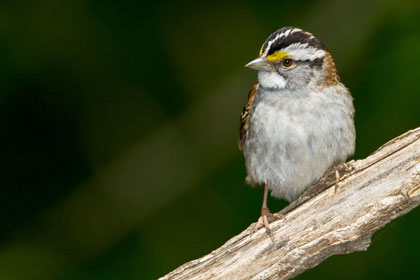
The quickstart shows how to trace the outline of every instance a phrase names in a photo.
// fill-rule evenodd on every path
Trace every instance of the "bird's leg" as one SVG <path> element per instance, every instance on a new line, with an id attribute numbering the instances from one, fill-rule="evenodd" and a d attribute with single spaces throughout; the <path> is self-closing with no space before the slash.
<path id="1" fill-rule="evenodd" d="M 346 163 L 345 162 L 341 162 L 339 163 L 333 167 L 333 170 L 335 175 L 335 179 L 334 192 L 336 193 L 338 188 L 338 184 L 340 180 L 341 175 L 340 174 L 340 169 L 343 168 L 346 172 L 349 169 Z"/>
<path id="2" fill-rule="evenodd" d="M 269 226 L 269 222 L 268 218 L 280 218 L 283 216 L 277 213 L 274 214 L 270 212 L 267 205 L 268 189 L 267 185 L 264 186 L 264 191 L 263 202 L 261 210 L 261 215 L 258 220 L 255 226 L 254 231 L 255 233 L 260 227 L 264 226 L 268 234 L 271 236 L 271 231 Z"/>
<path id="3" fill-rule="evenodd" d="M 325 181 L 328 185 L 328 177 L 333 174 L 335 178 L 334 190 L 335 192 L 336 193 L 338 189 L 338 185 L 341 178 L 341 176 L 340 171 L 344 171 L 344 173 L 348 172 L 350 169 L 348 165 L 344 162 L 340 162 L 336 164 L 329 167 L 322 177 L 321 180 L 325 180 Z"/>
<path id="4" fill-rule="evenodd" d="M 334 193 L 337 193 L 337 190 L 340 178 L 339 168 L 336 166 L 334 166 L 335 180 L 336 178 L 334 186 Z"/>

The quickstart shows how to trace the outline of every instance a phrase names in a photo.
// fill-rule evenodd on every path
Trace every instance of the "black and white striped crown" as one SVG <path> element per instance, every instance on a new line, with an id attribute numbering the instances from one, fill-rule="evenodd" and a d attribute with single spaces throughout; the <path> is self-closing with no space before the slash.
<path id="1" fill-rule="evenodd" d="M 276 53 L 280 52 L 284 53 L 293 54 L 294 59 L 301 60 L 311 60 L 325 56 L 326 49 L 325 45 L 310 33 L 306 32 L 301 29 L 295 27 L 287 26 L 289 27 L 284 27 L 276 31 L 270 35 L 261 48 L 260 52 L 260 56 L 269 57 Z"/>

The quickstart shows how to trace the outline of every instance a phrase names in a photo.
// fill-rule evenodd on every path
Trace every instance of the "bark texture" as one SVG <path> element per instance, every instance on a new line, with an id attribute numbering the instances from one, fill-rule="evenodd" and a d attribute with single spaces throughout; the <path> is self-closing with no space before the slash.
<path id="1" fill-rule="evenodd" d="M 272 238 L 268 236 L 264 228 L 253 233 L 254 223 L 241 233 L 228 241 L 222 246 L 202 258 L 187 263 L 159 279 L 165 280 L 184 279 L 289 279 L 317 265 L 330 256 L 366 250 L 370 244 L 372 234 L 396 218 L 405 214 L 420 204 L 420 127 L 406 133 L 386 143 L 366 159 L 347 162 L 348 168 L 340 171 L 342 177 L 336 186 L 334 173 L 312 186 L 297 200 L 281 211 L 285 217 L 271 222 Z"/>

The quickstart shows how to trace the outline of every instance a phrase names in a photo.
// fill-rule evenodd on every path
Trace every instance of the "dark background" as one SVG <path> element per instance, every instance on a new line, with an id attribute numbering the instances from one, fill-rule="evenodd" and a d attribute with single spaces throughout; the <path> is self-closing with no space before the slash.
<path id="1" fill-rule="evenodd" d="M 256 73 L 242 66 L 256 57 L 261 45 L 269 34 L 284 25 L 294 25 L 311 32 L 327 45 L 334 57 L 342 80 L 353 94 L 356 112 L 357 145 L 355 159 L 366 157 L 383 143 L 420 124 L 420 26 L 418 1 L 300 0 L 263 2 L 257 0 L 200 2 L 186 0 L 165 2 L 67 0 L 63 1 L 0 1 L 0 8 L 0 155 L 0 280 L 39 279 L 154 279 L 167 273 L 185 262 L 205 255 L 258 219 L 263 189 L 246 187 L 244 159 L 237 147 L 239 115 L 250 87 L 256 80 Z M 297 279 L 420 279 L 420 209 L 416 209 L 375 234 L 367 252 L 332 257 L 317 267 L 301 275 Z M 276 212 L 287 204 L 270 198 L 271 209 Z"/>

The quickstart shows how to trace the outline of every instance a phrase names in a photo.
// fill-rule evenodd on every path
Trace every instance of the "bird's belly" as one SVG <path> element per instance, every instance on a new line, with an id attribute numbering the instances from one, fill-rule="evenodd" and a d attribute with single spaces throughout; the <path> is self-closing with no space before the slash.
<path id="1" fill-rule="evenodd" d="M 287 109 L 283 110 L 264 104 L 259 104 L 254 110 L 244 149 L 248 174 L 251 181 L 256 184 L 267 184 L 272 191 L 272 196 L 293 200 L 309 185 L 320 178 L 328 168 L 336 161 L 344 160 L 349 153 L 348 151 L 340 151 L 344 135 L 342 131 L 347 128 L 334 126 L 331 122 L 331 117 L 325 117 L 322 112 L 315 110 L 291 111 Z M 344 120 L 336 123 L 347 124 Z"/>

